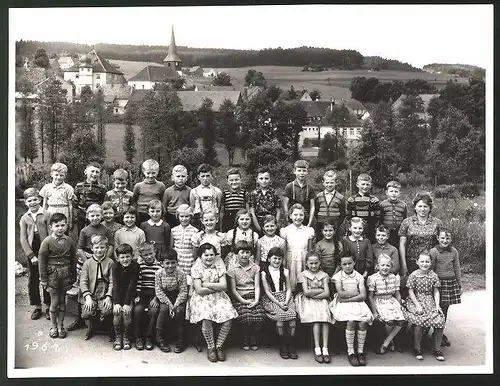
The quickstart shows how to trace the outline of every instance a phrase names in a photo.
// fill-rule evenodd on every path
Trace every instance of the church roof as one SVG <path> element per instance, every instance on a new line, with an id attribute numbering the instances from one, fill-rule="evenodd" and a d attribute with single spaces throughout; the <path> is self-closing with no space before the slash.
<path id="1" fill-rule="evenodd" d="M 173 27 L 172 25 L 171 40 L 167 56 L 165 57 L 164 62 L 183 62 L 177 53 L 177 49 L 176 46 L 174 32 Z"/>
<path id="2" fill-rule="evenodd" d="M 162 82 L 170 78 L 175 78 L 180 77 L 176 70 L 172 67 L 158 66 L 149 65 L 144 67 L 141 71 L 128 80 L 129 81 L 157 82 Z"/>

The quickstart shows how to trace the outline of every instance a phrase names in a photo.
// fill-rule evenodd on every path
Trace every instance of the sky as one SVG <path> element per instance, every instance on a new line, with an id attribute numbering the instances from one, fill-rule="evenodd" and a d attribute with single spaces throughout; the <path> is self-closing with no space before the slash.
<path id="1" fill-rule="evenodd" d="M 11 44 L 17 40 L 60 41 L 89 44 L 104 43 L 144 45 L 169 45 L 170 33 L 173 24 L 177 45 L 199 48 L 257 49 L 272 48 L 290 48 L 304 46 L 358 50 L 363 56 L 380 56 L 405 62 L 419 68 L 428 63 L 457 63 L 477 65 L 485 68 L 493 65 L 493 5 L 422 5 L 295 5 L 183 7 L 112 7 L 62 8 L 10 8 L 9 13 L 9 34 Z M 45 25 L 40 26 L 41 19 Z"/>

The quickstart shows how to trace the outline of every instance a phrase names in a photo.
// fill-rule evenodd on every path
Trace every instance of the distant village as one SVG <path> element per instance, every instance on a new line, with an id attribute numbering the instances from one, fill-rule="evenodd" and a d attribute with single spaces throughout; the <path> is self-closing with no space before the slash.
<path id="1" fill-rule="evenodd" d="M 114 65 L 94 49 L 77 59 L 62 55 L 50 60 L 50 67 L 60 69 L 47 77 L 45 70 L 35 66 L 25 58 L 23 66 L 25 74 L 34 85 L 35 94 L 25 95 L 19 92 L 15 93 L 16 105 L 23 99 L 38 99 L 37 94 L 50 79 L 56 78 L 61 82 L 61 86 L 66 92 L 66 97 L 69 103 L 78 98 L 83 87 L 88 86 L 93 91 L 100 89 L 103 93 L 105 103 L 110 104 L 114 115 L 123 115 L 128 106 L 134 103 L 140 103 L 155 85 L 169 79 L 184 78 L 183 90 L 177 92 L 184 110 L 189 111 L 198 110 L 206 97 L 213 101 L 213 109 L 217 112 L 224 100 L 229 99 L 235 106 L 251 99 L 261 91 L 262 87 L 251 85 L 240 88 L 233 86 L 221 86 L 207 85 L 206 78 L 214 78 L 221 72 L 216 69 L 205 69 L 200 66 L 182 68 L 182 60 L 177 51 L 173 26 L 168 51 L 162 65 L 148 65 L 127 80 L 118 65 Z M 327 99 L 313 99 L 307 91 L 302 94 L 299 102 L 303 105 L 308 117 L 308 124 L 304 126 L 299 143 L 301 147 L 306 139 L 317 139 L 335 131 L 332 125 L 324 122 L 326 116 L 336 103 L 344 105 L 349 111 L 349 119 L 345 126 L 338 129 L 338 133 L 344 136 L 346 146 L 351 147 L 360 139 L 364 120 L 369 119 L 370 113 L 362 103 L 354 99 L 336 98 L 332 95 Z M 426 111 L 427 103 L 437 94 L 420 94 Z M 397 109 L 402 102 L 403 94 L 392 106 Z"/>

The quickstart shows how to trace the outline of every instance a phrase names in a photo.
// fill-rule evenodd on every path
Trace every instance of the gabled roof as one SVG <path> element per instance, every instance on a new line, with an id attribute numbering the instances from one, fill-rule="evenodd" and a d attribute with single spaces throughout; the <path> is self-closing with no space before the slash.
<path id="1" fill-rule="evenodd" d="M 16 70 L 16 77 L 20 77 L 23 76 L 28 80 L 34 85 L 38 84 L 39 83 L 47 78 L 45 69 L 39 67 L 33 66 L 34 67 L 30 67 L 27 71 L 27 69 L 23 67 L 17 67 Z"/>
<path id="2" fill-rule="evenodd" d="M 303 106 L 303 107 L 307 114 L 308 119 L 309 118 L 314 117 L 324 117 L 326 114 L 331 105 L 332 104 L 328 101 L 302 101 L 302 100 L 298 102 Z M 290 101 L 293 102 L 295 101 Z"/>
<path id="3" fill-rule="evenodd" d="M 193 66 L 195 67 L 191 67 L 189 70 L 190 72 L 194 72 L 200 69 L 204 70 L 199 66 Z"/>
<path id="4" fill-rule="evenodd" d="M 110 64 L 108 60 L 107 60 L 100 54 L 97 51 L 93 50 L 86 55 L 86 57 L 90 58 L 90 63 L 92 68 L 94 72 L 107 73 L 112 73 L 120 75 L 124 75 L 124 73 Z M 78 61 L 77 63 L 68 69 L 64 70 L 66 72 L 78 72 L 79 70 L 80 63 L 84 63 L 82 61 Z M 85 57 L 84 55 L 83 59 L 84 61 Z"/>
<path id="5" fill-rule="evenodd" d="M 177 48 L 176 48 L 174 32 L 173 25 L 172 27 L 171 36 L 171 40 L 167 56 L 165 57 L 164 62 L 182 62 L 181 59 L 177 53 Z"/>
<path id="6" fill-rule="evenodd" d="M 435 97 L 439 97 L 441 95 L 439 94 L 418 94 L 418 95 L 422 100 L 424 104 L 424 111 L 427 111 L 427 108 L 431 99 Z M 393 109 L 398 110 L 401 106 L 406 96 L 407 95 L 403 94 L 392 104 Z"/>
<path id="7" fill-rule="evenodd" d="M 65 79 L 58 75 L 53 75 L 51 76 L 36 84 L 35 83 L 35 87 L 40 87 L 40 86 L 44 87 L 47 83 L 47 81 L 54 79 L 56 79 L 62 83 L 64 85 L 68 85 L 72 87 L 71 83 L 65 80 Z"/>
<path id="8" fill-rule="evenodd" d="M 241 91 L 178 91 L 178 95 L 180 99 L 183 106 L 184 111 L 193 111 L 198 109 L 202 104 L 204 99 L 207 98 L 211 99 L 213 103 L 212 109 L 217 112 L 225 99 L 229 99 L 232 103 L 236 105 L 240 101 L 241 95 Z"/>
<path id="9" fill-rule="evenodd" d="M 263 90 L 264 88 L 260 86 L 248 86 L 250 87 L 246 87 L 246 96 L 248 100 L 249 100 L 256 96 L 259 92 Z"/>
<path id="10" fill-rule="evenodd" d="M 138 73 L 127 81 L 159 82 L 163 82 L 167 79 L 180 77 L 176 70 L 172 67 L 160 66 L 147 65 Z"/>
<path id="11" fill-rule="evenodd" d="M 131 94 L 134 89 L 130 86 L 125 84 L 104 84 L 99 87 L 102 91 L 104 96 L 107 97 L 112 96 L 119 99 L 129 99 L 129 98 Z"/>
<path id="12" fill-rule="evenodd" d="M 74 61 L 72 57 L 70 56 L 61 56 L 60 58 L 59 56 L 58 63 L 61 64 L 65 64 L 74 63 Z"/>

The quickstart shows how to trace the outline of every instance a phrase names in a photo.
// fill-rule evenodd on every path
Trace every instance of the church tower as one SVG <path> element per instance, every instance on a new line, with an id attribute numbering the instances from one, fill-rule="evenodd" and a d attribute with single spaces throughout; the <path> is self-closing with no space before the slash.
<path id="1" fill-rule="evenodd" d="M 182 76 L 182 69 L 181 67 L 182 61 L 178 54 L 177 55 L 177 50 L 175 40 L 173 25 L 172 24 L 171 39 L 169 49 L 167 55 L 163 61 L 165 68 L 169 68 L 169 67 L 175 70 L 178 74 Z"/>

